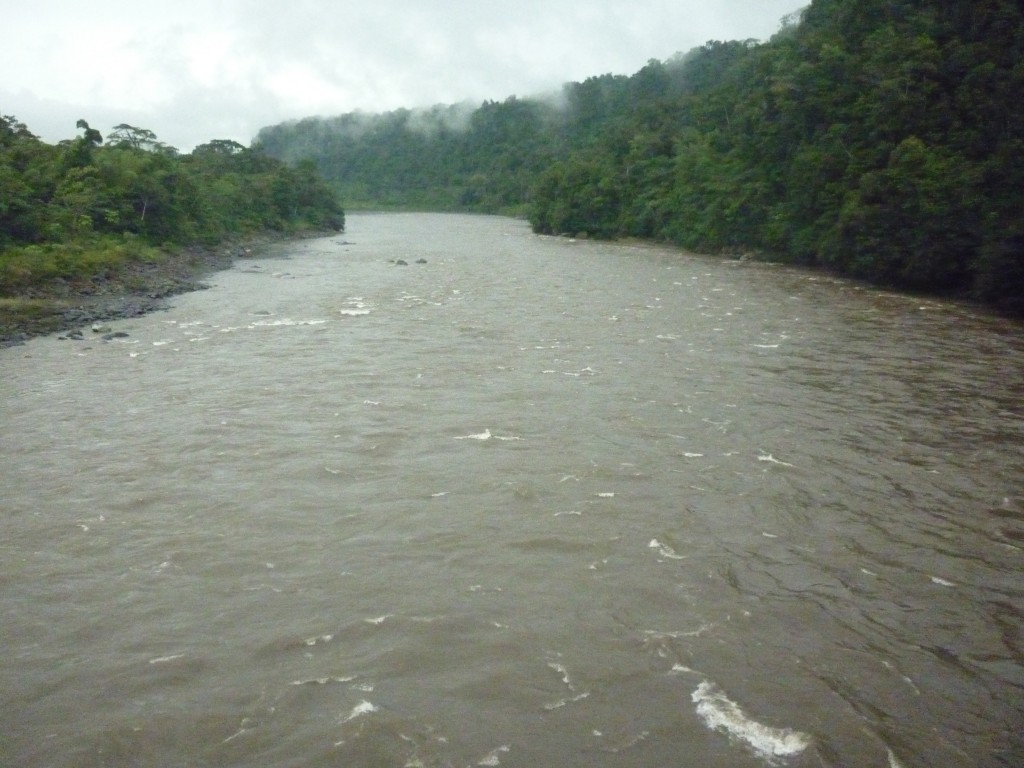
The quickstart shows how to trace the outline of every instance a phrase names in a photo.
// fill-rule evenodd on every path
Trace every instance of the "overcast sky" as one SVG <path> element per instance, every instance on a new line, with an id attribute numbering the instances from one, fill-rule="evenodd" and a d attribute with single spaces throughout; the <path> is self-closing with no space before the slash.
<path id="1" fill-rule="evenodd" d="M 651 59 L 663 60 L 712 40 L 769 39 L 779 28 L 781 19 L 810 0 L 420 0 L 152 0 L 3 0 L 0 16 L 0 114 L 13 115 L 44 140 L 52 143 L 78 135 L 74 123 L 82 117 L 105 135 L 113 125 L 124 122 L 154 131 L 159 139 L 185 152 L 210 139 L 233 139 L 248 146 L 261 126 L 314 115 L 335 115 L 353 111 L 373 112 L 550 93 L 568 82 L 606 73 L 631 75 Z"/>

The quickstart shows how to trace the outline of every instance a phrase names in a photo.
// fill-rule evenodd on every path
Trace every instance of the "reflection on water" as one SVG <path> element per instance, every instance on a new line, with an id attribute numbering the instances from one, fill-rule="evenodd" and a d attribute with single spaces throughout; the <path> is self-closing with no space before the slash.
<path id="1" fill-rule="evenodd" d="M 178 298 L 173 310 L 117 324 L 125 339 L 66 342 L 50 337 L 0 352 L 3 484 L 0 592 L 2 665 L 0 751 L 11 765 L 720 766 L 1012 766 L 1024 760 L 1021 546 L 1024 541 L 1024 346 L 1019 325 L 935 301 L 897 296 L 777 266 L 729 262 L 662 249 L 534 237 L 523 222 L 479 216 L 352 215 L 346 236 L 299 243 L 216 276 L 214 289 Z"/>

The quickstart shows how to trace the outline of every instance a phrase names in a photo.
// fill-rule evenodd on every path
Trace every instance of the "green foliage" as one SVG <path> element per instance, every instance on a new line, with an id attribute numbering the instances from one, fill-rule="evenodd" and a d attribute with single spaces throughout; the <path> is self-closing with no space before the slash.
<path id="1" fill-rule="evenodd" d="M 833 254 L 845 262 L 835 265 L 852 274 L 913 287 L 956 288 L 964 284 L 970 273 L 969 257 L 980 246 L 980 234 L 975 207 L 964 191 L 976 186 L 970 176 L 975 170 L 957 155 L 927 147 L 918 137 L 911 136 L 900 143 L 892 152 L 886 168 L 862 174 L 859 186 L 849 192 L 839 215 L 837 227 L 841 240 Z"/>
<path id="2" fill-rule="evenodd" d="M 43 143 L 13 116 L 0 117 L 0 293 L 14 293 L 57 278 L 72 279 L 112 271 L 127 261 L 156 258 L 157 246 L 214 243 L 225 238 L 265 230 L 344 229 L 344 214 L 334 194 L 309 162 L 292 166 L 228 140 L 214 140 L 184 157 L 158 140 L 153 132 L 124 124 L 114 127 L 105 146 L 101 134 L 82 119 L 77 124 L 83 135 L 54 147 Z"/>
<path id="3" fill-rule="evenodd" d="M 163 257 L 160 250 L 129 235 L 120 237 L 108 236 L 64 242 L 11 247 L 0 251 L 0 294 L 15 295 L 32 288 L 58 279 L 70 282 L 111 275 L 120 267 L 130 261 L 158 261 Z"/>
<path id="4" fill-rule="evenodd" d="M 618 232 L 618 217 L 621 206 L 621 190 L 614 175 L 609 170 L 609 162 L 600 158 L 583 158 L 573 157 L 566 161 L 554 164 L 540 176 L 535 189 L 530 210 L 530 218 L 538 230 L 551 233 L 605 237 L 610 237 Z"/>
<path id="5" fill-rule="evenodd" d="M 543 103 L 512 98 L 502 102 L 487 102 L 474 110 L 465 105 L 439 106 L 423 111 L 398 110 L 378 115 L 352 113 L 329 119 L 313 118 L 261 129 L 254 145 L 265 153 L 293 164 L 302 159 L 312 160 L 321 174 L 348 204 L 356 207 L 517 212 L 523 208 L 536 175 L 554 155 L 554 108 Z"/>

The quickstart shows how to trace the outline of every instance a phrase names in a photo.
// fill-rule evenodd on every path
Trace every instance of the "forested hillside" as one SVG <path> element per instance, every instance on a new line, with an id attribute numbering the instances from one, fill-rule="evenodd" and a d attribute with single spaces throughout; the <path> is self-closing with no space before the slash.
<path id="1" fill-rule="evenodd" d="M 116 271 L 134 261 L 158 261 L 174 246 L 209 244 L 266 230 L 289 231 L 305 228 L 344 228 L 344 214 L 332 190 L 322 181 L 312 161 L 290 167 L 279 160 L 226 139 L 211 141 L 185 156 L 160 142 L 152 131 L 124 124 L 114 127 L 106 138 L 84 121 L 78 123 L 81 136 L 54 146 L 42 142 L 13 116 L 0 117 L 0 296 L 42 290 L 51 281 L 88 280 Z"/>
<path id="2" fill-rule="evenodd" d="M 351 113 L 331 118 L 311 118 L 261 129 L 254 144 L 269 155 L 291 162 L 312 159 L 348 207 L 385 207 L 524 213 L 531 189 L 542 170 L 556 158 L 560 145 L 557 140 L 565 125 L 565 114 L 548 102 L 511 97 L 504 102 L 487 102 L 477 108 L 462 104 L 416 111 L 403 109 L 381 114 Z"/>
<path id="3" fill-rule="evenodd" d="M 461 106 L 309 120 L 262 129 L 256 144 L 269 154 L 291 161 L 312 159 L 348 204 L 525 213 L 537 232 L 653 238 L 701 250 L 756 252 L 904 288 L 968 296 L 1024 314 L 1024 16 L 1015 0 L 815 0 L 767 42 L 714 42 L 664 62 L 653 61 L 632 76 L 604 75 L 568 85 L 554 98 L 512 98 L 471 109 Z"/>

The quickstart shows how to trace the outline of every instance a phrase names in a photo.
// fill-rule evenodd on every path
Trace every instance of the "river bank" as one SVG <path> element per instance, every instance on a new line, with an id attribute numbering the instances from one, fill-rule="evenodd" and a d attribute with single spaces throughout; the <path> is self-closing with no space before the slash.
<path id="1" fill-rule="evenodd" d="M 171 252 L 158 262 L 130 261 L 115 272 L 72 281 L 60 279 L 33 287 L 21 295 L 0 297 L 0 348 L 18 345 L 36 336 L 67 332 L 67 338 L 77 338 L 93 325 L 126 318 L 135 317 L 167 308 L 170 296 L 205 289 L 204 279 L 215 272 L 230 268 L 237 259 L 257 256 L 271 245 L 289 239 L 300 239 L 324 234 L 319 232 L 284 234 L 269 232 L 212 246 L 189 246 Z"/>

